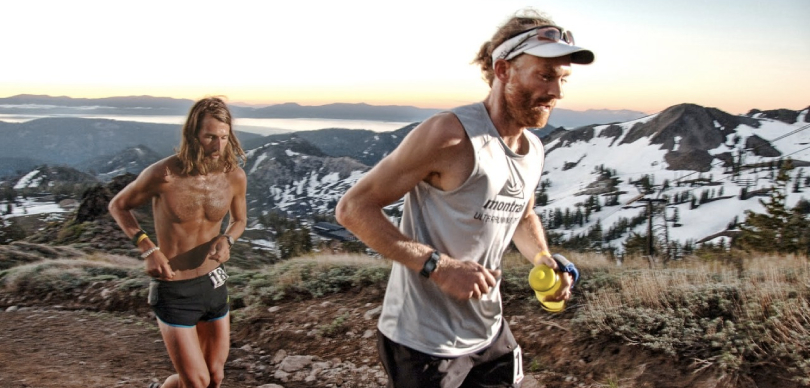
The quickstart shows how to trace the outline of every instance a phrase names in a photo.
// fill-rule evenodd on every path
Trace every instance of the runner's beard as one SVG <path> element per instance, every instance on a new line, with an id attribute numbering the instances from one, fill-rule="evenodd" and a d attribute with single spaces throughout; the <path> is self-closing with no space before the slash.
<path id="1" fill-rule="evenodd" d="M 547 124 L 550 113 L 543 110 L 537 107 L 539 102 L 549 102 L 549 100 L 533 101 L 531 91 L 521 87 L 515 83 L 506 83 L 502 99 L 506 110 L 507 120 L 512 122 L 522 128 L 542 128 Z"/>
<path id="2" fill-rule="evenodd" d="M 218 172 L 222 170 L 223 164 L 219 158 L 205 157 L 202 162 L 204 166 L 206 171 L 210 173 L 213 172 Z"/>

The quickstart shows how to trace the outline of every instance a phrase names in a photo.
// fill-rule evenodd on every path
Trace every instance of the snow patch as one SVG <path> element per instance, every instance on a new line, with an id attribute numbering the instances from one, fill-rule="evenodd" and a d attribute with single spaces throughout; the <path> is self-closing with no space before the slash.
<path id="1" fill-rule="evenodd" d="M 39 170 L 33 170 L 24 176 L 12 187 L 16 190 L 31 187 L 38 187 L 43 177 L 41 177 L 34 179 L 40 172 Z"/>

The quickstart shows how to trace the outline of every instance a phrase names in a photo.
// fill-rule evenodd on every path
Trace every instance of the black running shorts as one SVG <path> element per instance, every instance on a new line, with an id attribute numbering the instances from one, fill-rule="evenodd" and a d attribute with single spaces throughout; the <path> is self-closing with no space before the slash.
<path id="1" fill-rule="evenodd" d="M 149 290 L 149 303 L 159 320 L 170 326 L 193 328 L 199 321 L 212 321 L 223 318 L 229 313 L 229 298 L 227 288 L 223 280 L 217 288 L 210 273 L 196 278 L 176 281 L 166 281 L 155 279 L 151 280 Z M 219 274 L 224 274 L 224 270 L 220 267 L 213 271 Z"/>
<path id="2" fill-rule="evenodd" d="M 379 356 L 389 377 L 388 388 L 449 388 L 520 387 L 523 377 L 521 349 L 517 344 L 506 322 L 503 322 L 502 328 L 494 342 L 488 347 L 475 353 L 453 358 L 444 358 L 429 355 L 391 341 L 378 330 L 377 335 Z"/>

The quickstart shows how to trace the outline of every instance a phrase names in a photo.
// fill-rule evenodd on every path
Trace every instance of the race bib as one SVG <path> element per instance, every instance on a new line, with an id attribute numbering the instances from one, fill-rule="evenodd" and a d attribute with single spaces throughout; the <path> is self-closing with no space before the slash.
<path id="1" fill-rule="evenodd" d="M 514 362 L 513 384 L 518 384 L 523 380 L 524 376 L 522 364 L 522 354 L 520 346 L 517 346 L 513 352 L 513 364 Z"/>
<path id="2" fill-rule="evenodd" d="M 208 273 L 208 275 L 212 283 L 214 288 L 217 288 L 223 285 L 228 278 L 229 277 L 225 271 L 222 267 L 219 267 Z"/>

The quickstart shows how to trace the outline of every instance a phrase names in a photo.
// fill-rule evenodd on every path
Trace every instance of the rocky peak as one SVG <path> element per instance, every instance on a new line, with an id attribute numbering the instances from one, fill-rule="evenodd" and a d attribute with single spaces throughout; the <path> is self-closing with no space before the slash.
<path id="1" fill-rule="evenodd" d="M 135 179 L 136 175 L 127 173 L 116 177 L 107 185 L 97 185 L 85 191 L 82 196 L 81 202 L 75 216 L 75 221 L 78 223 L 93 221 L 104 215 L 108 214 L 108 206 L 110 201 L 118 192 Z"/>
<path id="2" fill-rule="evenodd" d="M 632 143 L 645 136 L 650 139 L 651 144 L 661 144 L 661 149 L 675 150 L 677 143 L 679 151 L 687 151 L 712 149 L 724 143 L 728 135 L 734 133 L 734 129 L 742 123 L 754 127 L 759 127 L 759 122 L 754 119 L 731 115 L 714 108 L 707 108 L 692 104 L 683 104 L 673 106 L 663 111 L 650 121 L 638 124 L 631 129 L 621 143 Z"/>
<path id="3" fill-rule="evenodd" d="M 764 118 L 768 119 L 777 120 L 788 124 L 792 124 L 796 123 L 801 112 L 787 109 L 782 109 L 768 110 L 762 111 L 757 109 L 753 109 L 747 113 L 746 116 L 754 118 Z M 808 119 L 805 115 L 805 122 L 808 122 Z M 808 110 L 806 108 L 805 112 Z"/>

